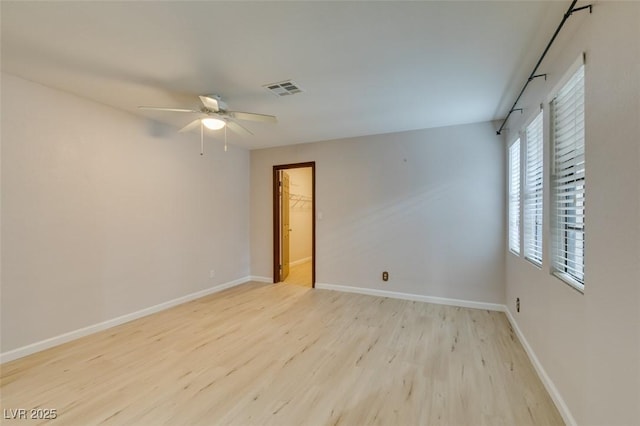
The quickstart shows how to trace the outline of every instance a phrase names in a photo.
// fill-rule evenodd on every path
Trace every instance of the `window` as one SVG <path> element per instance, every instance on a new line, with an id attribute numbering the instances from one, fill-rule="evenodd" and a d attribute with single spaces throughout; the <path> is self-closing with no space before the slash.
<path id="1" fill-rule="evenodd" d="M 512 252 L 519 254 L 520 252 L 520 166 L 520 138 L 509 147 L 509 204 L 508 208 L 509 224 L 509 247 Z"/>
<path id="2" fill-rule="evenodd" d="M 553 266 L 556 275 L 581 291 L 584 290 L 585 212 L 585 143 L 584 110 L 584 65 L 580 64 L 577 70 L 557 93 L 551 104 L 553 155 L 552 175 L 553 197 L 552 213 L 554 221 L 554 245 Z"/>
<path id="3" fill-rule="evenodd" d="M 542 242 L 543 200 L 543 115 L 541 111 L 526 129 L 526 146 L 523 197 L 523 205 L 524 215 L 523 219 L 524 241 L 524 257 L 537 265 L 542 265 Z"/>

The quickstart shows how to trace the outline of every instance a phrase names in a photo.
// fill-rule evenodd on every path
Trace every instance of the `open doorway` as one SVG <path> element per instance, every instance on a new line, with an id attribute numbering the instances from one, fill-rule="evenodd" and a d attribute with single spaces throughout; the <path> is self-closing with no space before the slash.
<path id="1" fill-rule="evenodd" d="M 273 166 L 273 198 L 274 220 L 273 246 L 274 270 L 274 283 L 282 282 L 289 284 L 315 288 L 315 162 L 308 162 Z"/>

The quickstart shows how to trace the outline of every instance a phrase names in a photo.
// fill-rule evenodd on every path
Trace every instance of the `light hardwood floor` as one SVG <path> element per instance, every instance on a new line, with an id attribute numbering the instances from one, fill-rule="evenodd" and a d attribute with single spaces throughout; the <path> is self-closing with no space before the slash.
<path id="1" fill-rule="evenodd" d="M 313 262 L 309 261 L 290 267 L 289 275 L 287 277 L 283 282 L 287 284 L 291 284 L 312 288 L 312 263 Z"/>
<path id="2" fill-rule="evenodd" d="M 0 377 L 2 408 L 56 408 L 59 418 L 44 424 L 85 425 L 338 425 L 534 425 L 563 424 L 560 417 L 503 314 L 499 313 L 277 284 L 249 283 L 2 365 Z M 5 424 L 33 424 L 37 422 L 4 420 Z"/>

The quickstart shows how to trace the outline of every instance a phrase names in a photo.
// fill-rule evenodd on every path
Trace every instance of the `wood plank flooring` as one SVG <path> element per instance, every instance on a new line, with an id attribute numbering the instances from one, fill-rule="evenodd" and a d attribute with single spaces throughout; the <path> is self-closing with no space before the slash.
<path id="1" fill-rule="evenodd" d="M 288 277 L 284 281 L 284 283 L 302 286 L 312 288 L 312 261 L 308 261 L 297 265 L 290 266 L 290 271 Z"/>
<path id="2" fill-rule="evenodd" d="M 561 425 L 562 421 L 503 313 L 444 306 L 278 284 L 248 283 L 0 366 L 0 390 L 3 409 L 57 408 L 58 418 L 52 421 L 4 420 L 2 424 L 101 425 L 368 425 Z"/>

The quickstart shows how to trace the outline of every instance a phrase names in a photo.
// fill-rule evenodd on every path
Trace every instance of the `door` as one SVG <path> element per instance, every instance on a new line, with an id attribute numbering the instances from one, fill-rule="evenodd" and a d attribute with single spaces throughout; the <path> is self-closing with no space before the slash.
<path id="1" fill-rule="evenodd" d="M 281 214 L 281 268 L 280 281 L 284 281 L 289 276 L 290 260 L 290 202 L 290 178 L 287 172 L 281 170 L 281 198 L 280 196 L 281 206 L 280 210 Z"/>

